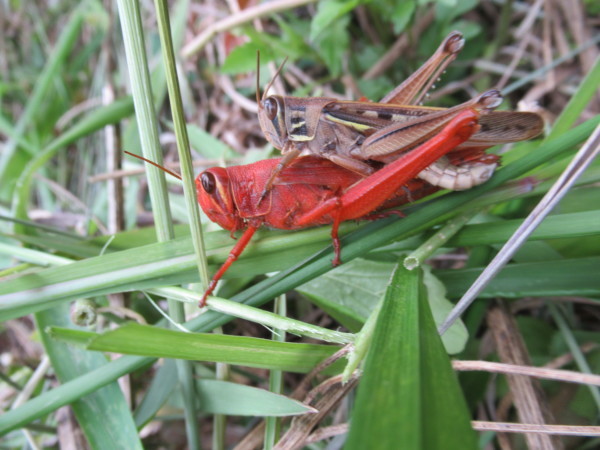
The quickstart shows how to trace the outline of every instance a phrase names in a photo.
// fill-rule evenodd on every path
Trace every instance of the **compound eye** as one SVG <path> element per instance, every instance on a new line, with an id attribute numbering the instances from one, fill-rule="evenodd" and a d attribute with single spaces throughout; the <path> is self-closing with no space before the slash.
<path id="1" fill-rule="evenodd" d="M 201 183 L 204 190 L 207 194 L 212 194 L 214 191 L 216 186 L 216 182 L 215 177 L 212 173 L 208 172 L 204 172 L 201 176 Z"/>
<path id="2" fill-rule="evenodd" d="M 278 108 L 276 100 L 270 97 L 264 101 L 264 105 L 267 117 L 271 120 L 275 118 L 277 114 Z"/>

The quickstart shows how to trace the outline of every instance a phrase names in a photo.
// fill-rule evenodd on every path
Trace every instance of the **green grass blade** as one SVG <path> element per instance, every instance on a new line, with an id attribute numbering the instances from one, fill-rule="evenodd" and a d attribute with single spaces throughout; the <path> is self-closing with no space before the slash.
<path id="1" fill-rule="evenodd" d="M 176 386 L 177 372 L 177 368 L 173 359 L 166 359 L 156 372 L 152 379 L 151 383 L 144 396 L 134 413 L 134 419 L 137 427 L 141 428 L 154 418 L 159 410 L 170 397 Z"/>
<path id="2" fill-rule="evenodd" d="M 81 333 L 74 335 L 67 330 L 53 329 L 52 333 L 53 337 L 79 343 L 87 342 L 86 347 L 91 350 L 106 351 L 144 356 L 177 358 L 189 360 L 216 362 L 305 373 L 314 367 L 319 362 L 338 350 L 339 346 L 274 342 L 269 340 L 254 338 L 206 333 L 187 333 L 161 328 L 130 323 L 115 330 L 96 336 Z"/>
<path id="3" fill-rule="evenodd" d="M 198 281 L 194 256 L 191 250 L 190 237 L 162 243 L 157 243 L 87 259 L 69 264 L 69 271 L 59 267 L 54 267 L 0 283 L 0 315 L 6 319 L 20 316 L 39 311 L 70 299 L 124 291 Z M 233 266 L 231 276 L 264 273 L 277 270 L 282 263 L 292 264 L 328 244 L 329 240 L 327 229 L 315 229 L 289 235 L 282 234 L 266 240 L 266 247 L 271 249 L 262 257 L 251 257 L 254 252 L 250 251 Z M 217 261 L 222 262 L 226 257 L 232 244 L 228 234 L 218 232 L 214 241 L 217 248 L 212 254 L 218 256 Z M 285 258 L 272 258 L 287 244 Z M 225 246 L 219 247 L 221 238 L 224 238 Z M 263 245 L 254 245 L 257 250 Z"/>
<path id="4" fill-rule="evenodd" d="M 528 240 L 557 239 L 571 237 L 580 237 L 600 234 L 600 210 L 594 210 L 568 214 L 550 215 L 534 232 Z M 456 236 L 450 239 L 448 244 L 455 247 L 500 244 L 504 243 L 513 233 L 521 223 L 522 219 L 514 219 L 505 221 L 468 225 L 458 232 Z"/>
<path id="5" fill-rule="evenodd" d="M 598 90 L 600 85 L 600 58 L 599 56 L 593 67 L 583 80 L 565 108 L 563 109 L 546 140 L 551 140 L 567 131 L 579 118 L 585 108 L 593 98 L 597 97 Z"/>
<path id="6" fill-rule="evenodd" d="M 206 289 L 208 285 L 208 272 L 203 234 L 201 225 L 188 138 L 178 80 L 170 26 L 167 1 L 161 0 L 156 0 L 155 4 L 164 65 L 171 109 L 173 116 L 178 151 L 181 164 L 181 172 L 183 184 L 185 201 L 197 266 L 202 286 Z M 193 382 L 192 366 L 184 361 L 177 361 L 179 376 L 182 386 L 186 428 L 189 448 L 200 449 L 200 438 L 196 422 L 196 391 Z M 185 319 L 185 315 L 182 305 L 169 299 L 169 309 L 174 320 L 182 323 Z M 174 236 L 171 228 L 170 239 Z"/>
<path id="7" fill-rule="evenodd" d="M 479 298 L 492 298 L 496 297 L 515 298 L 534 296 L 600 296 L 600 279 L 597 275 L 600 264 L 600 257 L 575 258 L 574 259 L 523 263 L 507 265 L 479 296 Z M 484 268 L 469 268 L 469 269 L 437 271 L 436 275 L 443 281 L 448 290 L 448 295 L 452 298 L 460 297 L 482 271 Z"/>
<path id="8" fill-rule="evenodd" d="M 572 354 L 578 368 L 581 372 L 590 375 L 594 373 L 584 353 L 581 349 L 581 345 L 577 340 L 571 328 L 557 305 L 549 304 L 549 311 L 560 332 L 562 338 Z M 600 409 L 600 389 L 596 386 L 591 384 L 587 386 L 595 404 L 596 410 Z"/>
<path id="9" fill-rule="evenodd" d="M 270 450 L 280 438 L 281 426 L 281 421 L 275 417 L 270 417 L 266 419 L 265 423 L 264 446 L 265 450 Z M 283 393 L 284 385 L 283 372 L 278 370 L 271 370 L 269 374 L 269 390 L 274 393 L 279 394 Z M 287 316 L 287 300 L 285 294 L 275 299 L 274 308 L 273 308 L 276 314 L 283 316 Z M 279 342 L 286 342 L 286 334 L 285 330 L 279 329 L 274 329 L 272 333 L 272 340 Z"/>
<path id="10" fill-rule="evenodd" d="M 23 427 L 37 419 L 44 416 L 57 409 L 80 399 L 106 385 L 113 382 L 120 377 L 153 362 L 152 358 L 136 357 L 130 358 L 121 358 L 80 376 L 72 381 L 68 381 L 53 389 L 37 396 L 16 409 L 6 412 L 0 416 L 0 435 L 7 433 L 12 430 Z"/>
<path id="11" fill-rule="evenodd" d="M 158 14 L 159 32 L 161 39 L 163 59 L 167 77 L 166 77 L 177 145 L 181 166 L 181 174 L 183 183 L 185 202 L 190 224 L 190 229 L 196 257 L 201 282 L 204 290 L 208 288 L 208 272 L 203 234 L 198 203 L 188 135 L 184 116 L 183 107 L 179 85 L 167 6 L 167 2 L 156 0 L 155 4 Z"/>
<path id="12" fill-rule="evenodd" d="M 138 2 L 126 0 L 118 0 L 119 14 L 128 66 L 130 81 L 141 145 L 144 157 L 159 164 L 162 164 L 162 153 L 159 142 L 158 131 L 158 125 L 153 104 L 153 97 L 144 42 L 144 37 Z M 164 172 L 153 166 L 148 166 L 147 171 L 150 198 L 152 205 L 158 240 L 163 241 L 173 238 L 172 221 L 167 194 L 166 182 Z"/>
<path id="13" fill-rule="evenodd" d="M 126 54 L 142 150 L 144 157 L 161 165 L 163 160 L 158 135 L 158 124 L 153 105 L 153 96 L 144 42 L 144 37 L 138 1 L 118 0 L 119 13 L 124 40 Z M 174 233 L 165 177 L 165 173 L 156 167 L 149 165 L 147 172 L 150 198 L 152 206 L 158 241 L 163 242 L 174 239 Z M 188 444 L 193 449 L 200 448 L 198 430 L 196 425 L 195 392 L 193 381 L 192 365 L 185 361 L 176 361 L 184 401 Z M 175 322 L 180 323 L 185 321 L 185 314 L 182 304 L 172 300 L 168 300 L 169 315 Z"/>

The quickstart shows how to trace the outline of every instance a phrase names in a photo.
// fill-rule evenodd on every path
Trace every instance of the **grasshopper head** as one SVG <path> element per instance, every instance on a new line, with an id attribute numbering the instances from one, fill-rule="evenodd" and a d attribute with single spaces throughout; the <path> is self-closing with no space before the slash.
<path id="1" fill-rule="evenodd" d="M 213 167 L 201 173 L 196 179 L 197 198 L 202 209 L 211 221 L 215 222 L 225 229 L 235 231 L 243 226 L 233 199 L 230 186 L 229 176 L 225 168 Z"/>
<path id="2" fill-rule="evenodd" d="M 266 138 L 275 148 L 282 149 L 287 141 L 288 137 L 285 121 L 285 107 L 283 97 L 276 95 L 261 99 L 258 103 L 259 109 L 258 114 L 259 122 L 262 130 Z"/>
<path id="3" fill-rule="evenodd" d="M 266 97 L 269 90 L 282 69 L 287 59 L 284 60 L 271 80 L 266 87 L 261 98 L 259 86 L 260 70 L 260 63 L 259 54 L 257 53 L 256 99 L 258 106 L 258 116 L 260 126 L 267 140 L 276 148 L 282 150 L 288 138 L 285 122 L 285 106 L 283 98 L 278 95 Z"/>

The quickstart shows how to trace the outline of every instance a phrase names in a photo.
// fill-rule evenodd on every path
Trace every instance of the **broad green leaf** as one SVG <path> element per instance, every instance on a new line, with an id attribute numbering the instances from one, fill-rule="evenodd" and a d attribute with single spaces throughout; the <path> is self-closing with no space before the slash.
<path id="1" fill-rule="evenodd" d="M 349 16 L 344 16 L 331 23 L 314 38 L 313 42 L 313 46 L 319 55 L 324 61 L 333 77 L 338 77 L 341 73 L 343 56 L 348 50 L 350 42 L 350 38 L 348 30 L 349 20 Z"/>
<path id="2" fill-rule="evenodd" d="M 464 20 L 460 20 L 453 23 L 449 28 L 448 32 L 455 30 L 462 32 L 465 39 L 473 39 L 480 35 L 482 31 L 481 26 L 477 23 L 472 21 Z"/>
<path id="3" fill-rule="evenodd" d="M 414 1 L 406 1 L 401 2 L 392 2 L 391 13 L 391 20 L 393 24 L 394 33 L 399 34 L 404 30 L 411 19 L 416 7 Z"/>
<path id="4" fill-rule="evenodd" d="M 282 27 L 282 33 L 275 35 L 257 31 L 252 27 L 244 27 L 245 34 L 252 40 L 250 41 L 259 47 L 268 49 L 268 55 L 272 55 L 273 58 L 288 58 L 291 60 L 295 60 L 304 56 L 308 53 L 310 53 L 310 49 L 303 40 L 299 40 L 297 36 L 293 35 L 288 35 L 286 27 Z M 256 70 L 256 60 L 255 62 L 252 71 Z M 281 19 L 276 21 L 281 24 Z M 262 56 L 260 61 L 263 61 Z"/>
<path id="5" fill-rule="evenodd" d="M 333 23 L 351 11 L 360 4 L 360 0 L 327 0 L 319 2 L 316 14 L 311 23 L 310 41 L 313 41 L 317 39 L 321 33 L 325 32 L 332 27 Z"/>
<path id="6" fill-rule="evenodd" d="M 198 393 L 200 409 L 205 413 L 250 416 L 277 416 L 281 417 L 312 412 L 312 408 L 297 401 L 284 396 L 275 394 L 266 390 L 231 382 L 209 379 L 201 379 L 196 382 L 196 389 Z M 150 390 L 136 413 L 136 423 L 140 426 L 152 419 L 160 407 L 171 393 L 172 389 L 168 389 L 166 395 L 156 395 L 156 403 L 147 400 L 151 395 Z M 170 381 L 176 376 L 174 362 L 168 359 L 161 368 L 161 372 L 153 381 L 151 391 L 159 389 L 162 383 L 172 387 L 176 385 Z"/>
<path id="7" fill-rule="evenodd" d="M 477 0 L 437 0 L 436 2 L 435 9 L 437 22 L 445 22 L 447 23 L 460 16 L 477 6 Z"/>
<path id="8" fill-rule="evenodd" d="M 301 286 L 297 290 L 305 295 L 309 296 L 317 305 L 342 322 L 346 326 L 351 325 L 344 322 L 345 315 L 351 318 L 359 324 L 359 328 L 351 328 L 357 331 L 376 305 L 385 292 L 394 264 L 359 259 L 355 259 Z"/>
<path id="9" fill-rule="evenodd" d="M 419 449 L 476 448 L 476 437 L 470 423 L 470 415 L 456 377 L 437 331 L 425 294 L 425 290 L 419 270 L 409 271 L 399 266 L 395 271 L 386 293 L 358 389 L 357 397 L 351 421 L 351 426 L 345 449 Z"/>
<path id="10" fill-rule="evenodd" d="M 441 281 L 433 275 L 429 266 L 423 265 L 423 282 L 425 286 L 430 309 L 434 319 L 436 326 L 441 325 L 455 305 L 447 299 L 447 290 Z M 442 340 L 447 353 L 452 355 L 457 354 L 463 351 L 469 336 L 466 328 L 463 322 L 459 320 L 442 336 Z"/>

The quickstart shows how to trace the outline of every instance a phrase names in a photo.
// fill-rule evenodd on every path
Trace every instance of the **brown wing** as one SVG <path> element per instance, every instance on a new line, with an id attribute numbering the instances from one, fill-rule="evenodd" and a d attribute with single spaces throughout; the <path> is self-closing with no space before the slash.
<path id="1" fill-rule="evenodd" d="M 482 115 L 479 121 L 480 129 L 469 141 L 461 146 L 490 146 L 526 140 L 533 138 L 540 134 L 543 130 L 544 125 L 541 116 L 535 113 L 527 112 L 493 111 L 488 114 Z"/>

